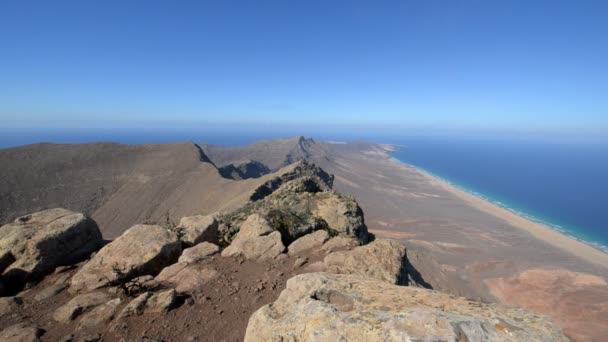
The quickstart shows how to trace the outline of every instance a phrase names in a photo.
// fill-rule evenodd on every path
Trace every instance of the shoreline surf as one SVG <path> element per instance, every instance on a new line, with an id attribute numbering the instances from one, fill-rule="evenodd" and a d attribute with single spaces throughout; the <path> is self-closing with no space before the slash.
<path id="1" fill-rule="evenodd" d="M 404 162 L 396 158 L 391 155 L 391 150 L 385 149 L 390 161 L 398 167 L 407 167 L 415 170 L 426 178 L 434 185 L 439 187 L 465 201 L 474 207 L 501 219 L 513 226 L 526 231 L 537 238 L 545 242 L 557 247 L 581 258 L 591 263 L 606 267 L 608 264 L 608 254 L 602 247 L 568 234 L 545 222 L 508 207 L 503 203 L 497 203 L 482 194 L 468 190 L 412 164 Z"/>

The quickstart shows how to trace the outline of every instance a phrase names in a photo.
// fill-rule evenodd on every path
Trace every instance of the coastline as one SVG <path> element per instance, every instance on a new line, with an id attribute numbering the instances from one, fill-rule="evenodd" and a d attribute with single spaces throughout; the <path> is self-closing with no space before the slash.
<path id="1" fill-rule="evenodd" d="M 431 184 L 440 188 L 463 200 L 475 208 L 499 218 L 505 221 L 516 228 L 526 231 L 538 239 L 559 248 L 576 256 L 588 262 L 607 268 L 608 262 L 608 254 L 597 248 L 579 240 L 573 237 L 568 236 L 542 223 L 533 221 L 514 212 L 498 205 L 449 183 L 417 167 L 398 160 L 390 155 L 391 150 L 382 145 L 390 163 L 394 164 L 397 168 L 409 168 L 414 170 L 427 179 Z"/>

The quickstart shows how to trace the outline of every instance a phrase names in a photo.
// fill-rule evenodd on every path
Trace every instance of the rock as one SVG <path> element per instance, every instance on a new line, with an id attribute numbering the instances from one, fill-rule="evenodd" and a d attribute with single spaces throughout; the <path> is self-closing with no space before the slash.
<path id="1" fill-rule="evenodd" d="M 228 257 L 241 255 L 247 259 L 260 261 L 274 259 L 283 252 L 285 248 L 281 240 L 281 234 L 273 229 L 264 218 L 257 214 L 254 214 L 249 216 L 241 226 L 241 229 L 230 245 L 220 254 L 224 257 Z"/>
<path id="2" fill-rule="evenodd" d="M 65 290 L 68 286 L 68 284 L 63 283 L 65 284 L 53 284 L 49 286 L 46 287 L 40 291 L 34 296 L 34 300 L 38 301 L 42 301 L 52 297 L 60 293 Z"/>
<path id="3" fill-rule="evenodd" d="M 0 317 L 5 315 L 6 314 L 13 312 L 22 304 L 22 300 L 18 297 L 0 297 Z"/>
<path id="4" fill-rule="evenodd" d="M 147 301 L 146 306 L 144 311 L 147 313 L 161 313 L 166 312 L 174 308 L 177 303 L 177 293 L 175 289 L 170 289 L 165 291 L 156 293 L 151 296 Z"/>
<path id="5" fill-rule="evenodd" d="M 111 321 L 114 317 L 117 309 L 121 302 L 121 298 L 115 298 L 95 308 L 89 312 L 84 315 L 81 319 L 78 324 L 78 329 L 82 329 L 91 328 L 104 325 Z"/>
<path id="6" fill-rule="evenodd" d="M 289 255 L 296 255 L 310 249 L 320 247 L 329 239 L 329 235 L 326 231 L 322 230 L 318 230 L 318 231 L 301 237 L 289 245 L 288 250 Z"/>
<path id="7" fill-rule="evenodd" d="M 52 297 L 56 295 L 64 290 L 69 286 L 69 282 L 70 274 L 61 274 L 57 277 L 54 283 L 48 286 L 41 290 L 34 296 L 34 300 L 38 301 L 42 301 Z"/>
<path id="8" fill-rule="evenodd" d="M 363 243 L 367 243 L 369 239 L 367 227 L 364 222 L 364 218 L 362 210 L 354 199 L 331 193 L 323 193 L 315 195 L 314 207 L 311 209 L 312 215 L 322 218 L 328 225 L 332 229 L 338 232 L 340 235 L 349 236 L 357 239 Z"/>
<path id="9" fill-rule="evenodd" d="M 125 318 L 131 316 L 138 316 L 147 313 L 161 313 L 169 311 L 177 305 L 177 293 L 174 288 L 164 291 L 155 293 L 147 292 L 140 295 L 134 299 L 122 310 L 117 319 L 117 322 L 121 322 Z"/>
<path id="10" fill-rule="evenodd" d="M 21 322 L 6 328 L 0 332 L 0 341 L 7 342 L 34 342 L 39 341 L 41 336 L 46 332 L 39 327 L 35 325 L 31 325 L 25 322 Z"/>
<path id="11" fill-rule="evenodd" d="M 90 291 L 105 286 L 110 285 L 118 279 L 117 269 L 124 273 L 125 281 L 141 275 L 156 275 L 165 267 L 176 262 L 181 252 L 181 244 L 176 234 L 160 226 L 154 225 L 135 225 L 128 230 L 115 240 L 104 247 L 77 273 L 72 277 L 71 290 L 81 290 Z"/>
<path id="12" fill-rule="evenodd" d="M 337 236 L 328 240 L 321 248 L 323 250 L 330 253 L 337 250 L 346 249 L 350 250 L 361 245 L 360 241 L 351 237 L 343 236 Z"/>
<path id="13" fill-rule="evenodd" d="M 324 262 L 328 272 L 346 274 L 357 274 L 386 282 L 390 284 L 404 285 L 407 284 L 407 274 L 405 267 L 406 250 L 404 246 L 398 242 L 393 240 L 378 239 L 366 245 L 355 248 L 349 251 L 343 251 L 331 253 L 325 257 Z"/>
<path id="14" fill-rule="evenodd" d="M 185 262 L 179 262 L 164 269 L 155 279 L 156 282 L 174 287 L 180 293 L 184 292 L 191 293 L 201 288 L 210 280 L 214 278 L 218 275 L 218 272 L 212 269 L 205 267 L 201 267 L 197 265 L 192 265 Z"/>
<path id="15" fill-rule="evenodd" d="M 118 317 L 117 321 L 119 322 L 123 321 L 123 319 L 127 317 L 141 315 L 144 311 L 148 299 L 152 296 L 152 292 L 145 292 L 134 299 L 122 310 Z"/>
<path id="16" fill-rule="evenodd" d="M 218 232 L 218 222 L 213 215 L 195 215 L 197 216 L 183 217 L 180 221 L 178 227 L 183 233 L 181 240 L 188 246 L 193 246 L 205 241 L 214 243 L 218 243 L 219 239 Z"/>
<path id="17" fill-rule="evenodd" d="M 294 261 L 293 269 L 299 268 L 300 267 L 307 263 L 308 259 L 307 258 L 299 257 Z"/>
<path id="18" fill-rule="evenodd" d="M 493 304 L 484 304 L 426 289 L 391 285 L 383 282 L 359 276 L 322 273 L 310 273 L 296 276 L 288 280 L 286 288 L 274 303 L 263 306 L 250 317 L 246 332 L 245 341 L 444 341 L 568 341 L 555 324 L 543 316 L 526 312 L 520 309 Z"/>
<path id="19" fill-rule="evenodd" d="M 185 249 L 182 254 L 178 260 L 180 262 L 192 263 L 201 261 L 208 258 L 213 255 L 217 254 L 220 250 L 219 246 L 212 243 L 207 242 L 203 242 L 193 247 Z"/>
<path id="20" fill-rule="evenodd" d="M 79 295 L 75 297 L 67 303 L 60 307 L 54 312 L 53 317 L 55 320 L 61 323 L 69 323 L 84 313 L 108 301 L 109 297 L 106 293 L 100 292 L 93 292 L 91 293 Z"/>
<path id="21" fill-rule="evenodd" d="M 87 257 L 94 251 L 101 247 L 103 240 L 96 223 L 90 218 L 80 213 L 76 213 L 65 209 L 57 208 L 35 213 L 18 218 L 14 222 L 0 227 L 0 258 L 3 270 L 3 277 L 7 283 L 20 285 L 28 281 L 38 279 L 45 275 L 53 272 L 56 267 L 76 263 Z"/>

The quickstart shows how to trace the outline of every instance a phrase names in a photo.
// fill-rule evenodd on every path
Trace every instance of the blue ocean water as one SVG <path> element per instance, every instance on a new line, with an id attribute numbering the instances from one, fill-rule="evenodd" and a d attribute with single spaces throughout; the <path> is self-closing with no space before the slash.
<path id="1" fill-rule="evenodd" d="M 608 142 L 592 141 L 531 139 L 451 138 L 403 138 L 397 142 L 398 150 L 392 155 L 398 160 L 417 167 L 467 191 L 526 217 L 608 252 Z"/>

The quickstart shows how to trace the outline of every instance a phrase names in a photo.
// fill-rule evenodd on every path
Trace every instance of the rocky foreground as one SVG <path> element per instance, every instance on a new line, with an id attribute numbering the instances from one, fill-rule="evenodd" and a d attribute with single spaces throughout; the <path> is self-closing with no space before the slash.
<path id="1" fill-rule="evenodd" d="M 432 290 L 410 263 L 404 245 L 391 240 L 375 239 L 367 230 L 362 211 L 354 199 L 337 194 L 333 189 L 333 177 L 310 163 L 300 162 L 284 170 L 282 174 L 259 186 L 245 205 L 237 210 L 182 218 L 179 224 L 137 224 L 112 241 L 104 241 L 96 222 L 85 215 L 62 209 L 50 209 L 22 217 L 0 228 L 0 341 L 119 341 L 240 341 L 292 341 L 385 340 L 408 341 L 559 341 L 567 339 L 549 318 L 511 307 L 477 302 Z"/>

